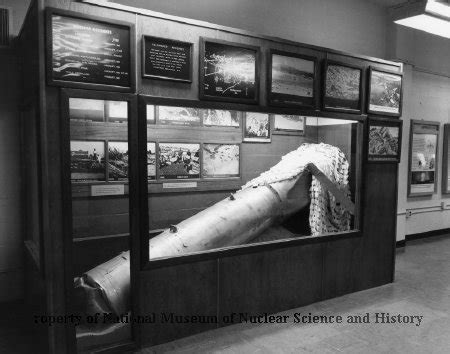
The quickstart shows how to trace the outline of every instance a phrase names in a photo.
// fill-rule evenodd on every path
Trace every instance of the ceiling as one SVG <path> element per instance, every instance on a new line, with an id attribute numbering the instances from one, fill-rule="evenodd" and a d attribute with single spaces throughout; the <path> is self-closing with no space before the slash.
<path id="1" fill-rule="evenodd" d="M 370 0 L 371 2 L 376 4 L 387 8 L 390 7 L 398 5 L 404 3 L 409 2 L 406 0 Z"/>

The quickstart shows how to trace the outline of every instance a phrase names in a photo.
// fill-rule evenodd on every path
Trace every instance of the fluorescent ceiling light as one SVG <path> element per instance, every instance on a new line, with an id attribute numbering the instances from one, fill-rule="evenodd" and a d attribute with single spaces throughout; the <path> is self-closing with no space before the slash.
<path id="1" fill-rule="evenodd" d="M 401 25 L 413 28 L 444 37 L 450 39 L 450 22 L 436 17 L 424 14 L 420 15 L 414 16 L 399 20 L 396 20 L 395 23 Z"/>

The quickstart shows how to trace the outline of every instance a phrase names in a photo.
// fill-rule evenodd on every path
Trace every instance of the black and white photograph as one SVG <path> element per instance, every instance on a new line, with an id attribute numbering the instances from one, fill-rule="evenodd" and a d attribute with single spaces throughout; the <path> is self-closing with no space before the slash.
<path id="1" fill-rule="evenodd" d="M 312 58 L 306 58 L 298 55 L 274 51 L 271 54 L 270 88 L 269 97 L 272 103 L 283 103 L 287 105 L 314 106 L 315 71 L 316 61 Z"/>
<path id="2" fill-rule="evenodd" d="M 148 180 L 155 180 L 156 178 L 156 143 L 154 142 L 147 142 L 147 176 Z"/>
<path id="3" fill-rule="evenodd" d="M 106 101 L 106 106 L 105 106 L 107 121 L 111 123 L 126 123 L 128 119 L 128 102 L 124 101 Z"/>
<path id="4" fill-rule="evenodd" d="M 216 126 L 235 127 L 239 127 L 240 123 L 241 112 L 233 110 L 206 109 L 203 110 L 203 124 L 206 126 Z"/>
<path id="5" fill-rule="evenodd" d="M 303 134 L 305 129 L 306 121 L 306 117 L 297 115 L 290 115 L 276 114 L 273 115 L 274 123 L 274 129 L 273 133 L 277 132 L 281 133 L 282 132 L 295 132 L 299 134 Z"/>
<path id="6" fill-rule="evenodd" d="M 153 105 L 147 104 L 146 107 L 146 116 L 147 124 L 155 124 L 155 111 L 156 107 Z"/>
<path id="7" fill-rule="evenodd" d="M 399 147 L 400 127 L 394 127 L 378 125 L 371 125 L 369 128 L 369 148 L 368 152 L 369 156 L 369 160 L 389 159 L 390 158 L 397 160 L 399 157 L 399 153 L 400 145 Z"/>
<path id="8" fill-rule="evenodd" d="M 270 119 L 270 115 L 265 113 L 251 112 L 246 112 L 244 116 L 243 135 L 243 141 L 248 142 L 260 142 L 269 143 L 271 142 Z"/>
<path id="9" fill-rule="evenodd" d="M 161 124 L 184 125 L 200 125 L 201 123 L 200 111 L 198 108 L 190 107 L 166 106 L 157 106 L 158 116 L 158 123 Z M 148 121 L 148 115 L 147 118 Z"/>
<path id="10" fill-rule="evenodd" d="M 355 67 L 332 62 L 326 62 L 325 67 L 324 93 L 323 102 L 324 109 L 338 111 L 353 113 L 360 113 L 361 109 L 362 69 Z"/>
<path id="11" fill-rule="evenodd" d="M 128 142 L 118 142 L 108 141 L 108 180 L 113 181 L 122 181 L 128 179 L 129 155 L 128 150 Z"/>
<path id="12" fill-rule="evenodd" d="M 71 168 L 71 178 L 72 182 L 86 182 L 105 181 L 106 177 L 105 146 L 105 142 L 101 141 L 80 141 L 72 140 L 70 143 L 70 148 L 71 160 L 70 164 Z"/>
<path id="13" fill-rule="evenodd" d="M 240 146 L 237 144 L 228 144 L 204 143 L 202 155 L 203 156 L 202 171 L 202 176 L 206 178 L 216 178 L 239 177 L 240 169 Z"/>
<path id="14" fill-rule="evenodd" d="M 105 118 L 105 101 L 103 100 L 92 99 L 82 98 L 78 98 L 71 97 L 69 100 L 69 109 L 70 119 L 73 121 L 96 122 L 104 122 Z"/>
<path id="15" fill-rule="evenodd" d="M 214 41 L 206 39 L 202 39 L 202 43 L 200 83 L 200 97 L 218 100 L 253 103 L 257 103 L 258 97 L 259 78 L 258 76 L 259 70 L 258 66 L 259 48 L 220 41 Z"/>
<path id="16" fill-rule="evenodd" d="M 200 144 L 184 143 L 164 143 L 158 143 L 158 158 L 157 158 L 159 169 L 159 179 L 193 179 L 200 178 Z"/>
<path id="17" fill-rule="evenodd" d="M 370 67 L 369 105 L 368 110 L 371 113 L 399 116 L 401 108 L 402 82 L 402 75 L 378 70 Z"/>

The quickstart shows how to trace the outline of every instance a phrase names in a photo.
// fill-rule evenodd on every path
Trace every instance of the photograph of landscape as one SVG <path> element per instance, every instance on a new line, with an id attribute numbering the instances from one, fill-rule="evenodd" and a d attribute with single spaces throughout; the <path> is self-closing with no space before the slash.
<path id="1" fill-rule="evenodd" d="M 124 180 L 128 179 L 128 164 L 129 166 L 128 143 L 126 142 L 113 142 L 109 141 L 108 144 L 108 179 L 116 181 Z"/>
<path id="2" fill-rule="evenodd" d="M 256 51 L 251 49 L 211 42 L 205 42 L 204 58 L 203 85 L 203 91 L 204 95 L 229 98 L 234 98 L 248 100 L 255 100 L 257 96 L 256 75 Z"/>
<path id="3" fill-rule="evenodd" d="M 326 71 L 325 91 L 324 100 L 324 104 L 326 108 L 334 108 L 344 110 L 360 110 L 360 102 L 361 70 L 341 65 L 329 64 Z"/>
<path id="4" fill-rule="evenodd" d="M 371 125 L 369 131 L 369 155 L 376 156 L 386 156 L 397 157 L 399 150 L 399 136 L 400 128 L 398 127 L 379 126 L 375 125 Z"/>
<path id="5" fill-rule="evenodd" d="M 146 105 L 146 112 L 147 124 L 154 124 L 155 122 L 155 106 L 153 105 Z"/>
<path id="6" fill-rule="evenodd" d="M 72 182 L 105 181 L 106 170 L 105 165 L 105 160 L 104 141 L 79 141 L 73 140 L 70 142 L 71 158 L 71 178 Z"/>
<path id="7" fill-rule="evenodd" d="M 203 144 L 203 177 L 211 178 L 232 177 L 239 177 L 239 155 L 240 151 L 238 144 L 214 144 Z"/>
<path id="8" fill-rule="evenodd" d="M 159 172 L 159 179 L 181 179 L 200 178 L 200 144 L 169 143 L 159 143 L 159 152 L 158 156 Z"/>
<path id="9" fill-rule="evenodd" d="M 187 125 L 200 125 L 200 118 L 199 109 L 191 107 L 164 106 L 158 106 L 158 120 L 159 124 L 164 124 Z"/>
<path id="10" fill-rule="evenodd" d="M 69 111 L 70 119 L 73 120 L 85 121 L 94 122 L 103 122 L 105 114 L 105 101 L 103 100 L 88 99 L 82 98 L 75 98 L 71 97 L 69 100 Z"/>
<path id="11" fill-rule="evenodd" d="M 401 88 L 402 76 L 373 70 L 371 71 L 370 86 L 370 94 L 369 109 L 372 111 L 376 111 L 386 113 L 392 113 L 399 114 L 400 112 Z"/>
<path id="12" fill-rule="evenodd" d="M 106 115 L 107 119 L 109 122 L 118 123 L 122 123 L 127 122 L 128 116 L 128 102 L 124 101 L 106 101 Z"/>
<path id="13" fill-rule="evenodd" d="M 305 117 L 296 115 L 284 115 L 276 114 L 278 115 L 274 115 L 274 129 L 277 130 L 295 131 L 302 132 L 304 131 L 305 121 Z"/>
<path id="14" fill-rule="evenodd" d="M 270 142 L 270 121 L 269 114 L 264 113 L 250 112 L 246 112 L 245 118 L 244 135 L 244 141 L 263 142 Z"/>
<path id="15" fill-rule="evenodd" d="M 271 81 L 271 98 L 276 101 L 313 105 L 314 85 L 314 80 L 315 62 L 313 61 L 284 55 L 272 54 Z"/>
<path id="16" fill-rule="evenodd" d="M 204 112 L 203 119 L 204 125 L 209 126 L 222 126 L 239 127 L 240 112 L 236 111 L 225 110 L 211 109 L 207 109 L 202 111 Z"/>

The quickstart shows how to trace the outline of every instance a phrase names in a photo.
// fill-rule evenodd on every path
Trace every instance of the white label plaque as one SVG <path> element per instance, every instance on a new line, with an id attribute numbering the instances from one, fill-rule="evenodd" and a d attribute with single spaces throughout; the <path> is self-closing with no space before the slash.
<path id="1" fill-rule="evenodd" d="M 91 196 L 101 196 L 120 195 L 124 195 L 125 193 L 125 188 L 124 184 L 113 184 L 109 185 L 92 185 L 91 188 Z"/>
<path id="2" fill-rule="evenodd" d="M 172 188 L 196 188 L 197 186 L 197 182 L 182 182 L 180 183 L 163 183 L 163 189 Z"/>

